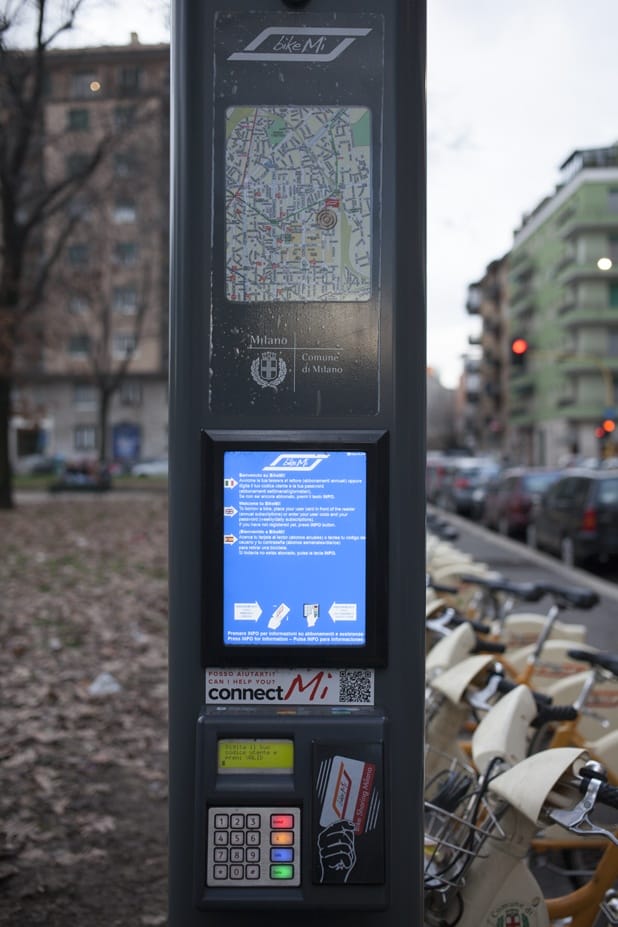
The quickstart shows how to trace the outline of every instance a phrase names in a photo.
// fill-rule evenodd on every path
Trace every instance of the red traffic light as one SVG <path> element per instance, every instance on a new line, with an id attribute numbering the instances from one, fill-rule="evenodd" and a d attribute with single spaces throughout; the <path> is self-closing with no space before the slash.
<path id="1" fill-rule="evenodd" d="M 527 351 L 529 346 L 527 341 L 523 338 L 515 338 L 511 345 L 511 349 L 513 354 L 519 356 L 523 356 Z"/>
<path id="2" fill-rule="evenodd" d="M 595 436 L 600 439 L 605 438 L 616 430 L 616 422 L 610 418 L 605 418 L 595 429 Z"/>

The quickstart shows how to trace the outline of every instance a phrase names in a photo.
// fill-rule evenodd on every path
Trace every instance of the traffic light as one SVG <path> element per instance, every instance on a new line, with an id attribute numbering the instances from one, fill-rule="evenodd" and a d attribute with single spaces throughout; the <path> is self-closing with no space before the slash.
<path id="1" fill-rule="evenodd" d="M 514 367 L 523 367 L 526 363 L 529 346 L 528 341 L 522 337 L 515 337 L 511 343 L 511 362 Z"/>
<path id="2" fill-rule="evenodd" d="M 616 423 L 614 419 L 607 417 L 605 417 L 595 429 L 595 435 L 599 442 L 599 451 L 602 457 L 609 452 L 607 446 L 609 442 L 609 436 L 615 432 L 616 428 Z"/>

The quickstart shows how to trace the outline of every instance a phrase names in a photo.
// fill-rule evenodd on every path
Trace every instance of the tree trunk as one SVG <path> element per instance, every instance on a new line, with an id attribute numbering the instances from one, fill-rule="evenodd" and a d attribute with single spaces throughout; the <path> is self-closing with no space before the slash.
<path id="1" fill-rule="evenodd" d="M 107 459 L 107 449 L 108 425 L 109 407 L 112 394 L 105 387 L 99 387 L 99 414 L 98 418 L 99 436 L 99 461 L 104 464 Z"/>
<path id="2" fill-rule="evenodd" d="M 11 409 L 11 381 L 8 377 L 0 376 L 0 509 L 13 509 L 13 501 L 12 474 L 9 455 L 9 440 Z"/>

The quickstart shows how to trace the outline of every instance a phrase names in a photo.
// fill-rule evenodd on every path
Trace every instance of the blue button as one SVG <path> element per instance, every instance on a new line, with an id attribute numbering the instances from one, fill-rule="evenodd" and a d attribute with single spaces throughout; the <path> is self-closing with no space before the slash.
<path id="1" fill-rule="evenodd" d="M 271 848 L 270 857 L 272 862 L 291 862 L 294 858 L 294 852 L 293 848 L 289 848 Z"/>

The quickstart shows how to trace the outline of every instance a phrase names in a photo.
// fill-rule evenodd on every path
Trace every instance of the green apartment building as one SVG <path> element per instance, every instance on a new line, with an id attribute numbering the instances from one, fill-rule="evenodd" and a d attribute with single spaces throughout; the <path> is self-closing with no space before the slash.
<path id="1" fill-rule="evenodd" d="M 553 194 L 541 202 L 516 231 L 509 259 L 508 342 L 523 337 L 530 347 L 518 362 L 511 356 L 508 393 L 508 424 L 504 450 L 513 463 L 555 466 L 574 456 L 594 457 L 618 454 L 618 438 L 610 435 L 601 442 L 595 433 L 601 421 L 618 415 L 618 142 L 608 148 L 577 150 L 561 166 L 562 180 Z"/>

